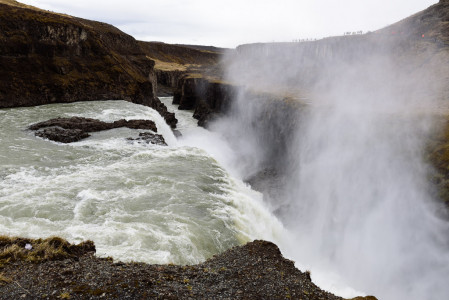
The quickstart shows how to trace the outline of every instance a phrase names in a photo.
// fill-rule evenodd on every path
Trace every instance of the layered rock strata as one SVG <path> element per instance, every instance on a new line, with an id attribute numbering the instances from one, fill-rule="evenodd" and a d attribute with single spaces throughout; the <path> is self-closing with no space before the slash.
<path id="1" fill-rule="evenodd" d="M 122 99 L 154 108 L 165 118 L 170 126 L 175 127 L 177 120 L 155 96 L 156 90 L 156 76 L 154 72 L 154 61 L 148 59 L 138 43 L 134 38 L 107 24 L 49 12 L 22 5 L 12 0 L 0 2 L 0 72 L 0 108 L 4 108 L 81 101 Z"/>

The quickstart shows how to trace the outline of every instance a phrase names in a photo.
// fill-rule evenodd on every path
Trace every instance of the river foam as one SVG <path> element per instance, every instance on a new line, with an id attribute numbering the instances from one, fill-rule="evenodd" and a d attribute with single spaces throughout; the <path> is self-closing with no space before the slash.
<path id="1" fill-rule="evenodd" d="M 212 133 L 197 128 L 189 112 L 181 112 L 178 116 L 183 137 L 177 140 L 160 115 L 152 109 L 123 101 L 99 101 L 2 110 L 0 157 L 0 231 L 7 235 L 33 237 L 61 236 L 74 243 L 89 239 L 95 241 L 98 256 L 110 256 L 121 261 L 140 261 L 150 263 L 194 264 L 234 246 L 256 238 L 276 241 L 284 232 L 282 225 L 264 207 L 261 194 L 252 190 L 238 178 L 230 174 L 225 168 L 227 152 L 212 150 L 218 146 L 222 150 L 227 144 Z M 156 122 L 158 133 L 163 135 L 169 147 L 146 145 L 128 141 L 127 137 L 136 137 L 139 131 L 123 128 L 96 133 L 82 141 L 70 144 L 61 144 L 37 138 L 25 128 L 30 124 L 59 116 L 63 117 L 74 116 L 89 117 L 111 122 L 120 119 L 150 119 Z"/>

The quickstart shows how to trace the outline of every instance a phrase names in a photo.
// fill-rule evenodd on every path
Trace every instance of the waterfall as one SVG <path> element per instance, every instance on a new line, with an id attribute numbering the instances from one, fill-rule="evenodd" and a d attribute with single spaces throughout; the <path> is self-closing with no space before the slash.
<path id="1" fill-rule="evenodd" d="M 235 161 L 242 167 L 243 178 L 275 165 L 275 179 L 280 182 L 274 188 L 266 187 L 266 203 L 279 217 L 293 236 L 284 250 L 300 265 L 311 269 L 313 279 L 325 288 L 331 289 L 340 283 L 319 277 L 337 273 L 338 279 L 355 289 L 385 299 L 441 299 L 448 295 L 449 289 L 446 280 L 449 274 L 449 223 L 437 216 L 437 207 L 428 178 L 430 167 L 424 160 L 426 140 L 435 129 L 434 114 L 439 86 L 431 68 L 422 67 L 432 54 L 429 49 L 417 55 L 398 56 L 397 45 L 364 40 L 372 46 L 356 47 L 343 41 L 315 44 L 312 52 L 300 45 L 243 47 L 237 54 L 228 59 L 227 81 L 243 84 L 246 89 L 259 92 L 241 92 L 235 101 L 231 116 L 215 124 L 215 130 L 234 129 L 229 137 L 241 154 Z M 289 98 L 298 105 L 290 110 L 273 106 L 267 95 L 276 95 L 278 107 L 283 107 Z M 276 133 L 284 139 L 275 139 Z"/>

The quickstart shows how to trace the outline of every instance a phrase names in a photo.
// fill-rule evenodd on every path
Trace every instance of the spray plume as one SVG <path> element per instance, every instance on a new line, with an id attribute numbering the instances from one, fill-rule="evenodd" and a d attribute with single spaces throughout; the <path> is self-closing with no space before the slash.
<path id="1" fill-rule="evenodd" d="M 333 38 L 315 42 L 295 44 L 257 44 L 240 46 L 232 56 L 226 58 L 227 80 L 240 85 L 231 115 L 213 124 L 213 128 L 228 136 L 239 154 L 234 160 L 243 178 L 259 178 L 257 174 L 271 174 L 277 184 L 264 186 L 267 203 L 284 223 L 293 235 L 287 250 L 294 259 L 313 268 L 317 268 L 340 274 L 349 285 L 383 299 L 444 299 L 449 293 L 449 223 L 436 215 L 439 210 L 428 177 L 430 168 L 424 160 L 424 151 L 428 137 L 435 129 L 434 119 L 442 86 L 436 75 L 435 62 L 439 52 L 437 43 L 417 41 L 410 28 L 401 38 L 384 36 L 382 31 L 362 36 Z"/>

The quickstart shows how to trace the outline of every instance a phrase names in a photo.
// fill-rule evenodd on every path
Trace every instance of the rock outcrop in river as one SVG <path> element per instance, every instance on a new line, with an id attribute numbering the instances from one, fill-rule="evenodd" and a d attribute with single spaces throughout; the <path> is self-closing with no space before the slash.
<path id="1" fill-rule="evenodd" d="M 126 127 L 132 129 L 142 129 L 157 132 L 156 124 L 150 120 L 127 120 L 123 119 L 109 123 L 94 119 L 81 117 L 73 117 L 69 118 L 57 118 L 31 125 L 28 129 L 36 131 L 34 135 L 57 142 L 68 143 L 79 141 L 90 136 L 89 133 L 113 129 L 122 127 Z M 145 132 L 140 134 L 136 140 L 141 140 L 146 142 L 155 144 L 166 145 L 164 139 L 161 135 L 157 135 Z M 135 140 L 131 138 L 128 140 Z"/>

